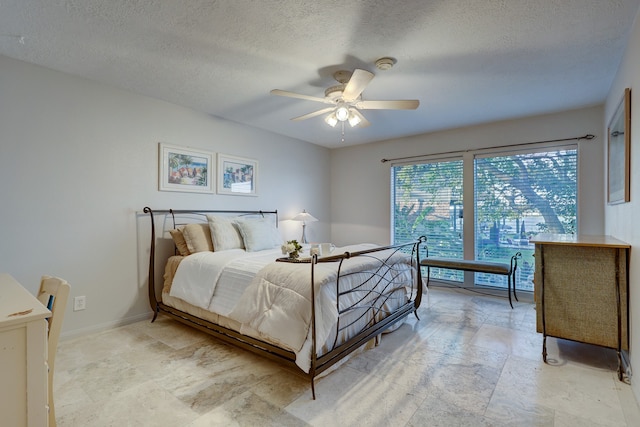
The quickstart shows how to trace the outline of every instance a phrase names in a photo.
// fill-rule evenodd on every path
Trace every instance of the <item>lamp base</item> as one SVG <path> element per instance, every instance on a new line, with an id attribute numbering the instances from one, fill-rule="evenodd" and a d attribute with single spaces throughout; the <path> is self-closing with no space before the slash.
<path id="1" fill-rule="evenodd" d="M 302 231 L 301 244 L 305 244 L 307 243 L 305 230 L 306 228 L 306 224 L 303 223 L 302 226 Z"/>

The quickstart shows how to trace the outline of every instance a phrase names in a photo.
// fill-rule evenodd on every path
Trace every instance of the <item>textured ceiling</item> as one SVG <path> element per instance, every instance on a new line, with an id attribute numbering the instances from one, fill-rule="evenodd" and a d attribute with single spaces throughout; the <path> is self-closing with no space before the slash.
<path id="1" fill-rule="evenodd" d="M 363 143 L 456 127 L 594 105 L 603 103 L 619 64 L 640 0 L 419 0 L 413 1 L 385 0 L 199 0 L 0 0 L 0 54 L 98 81 L 202 111 L 222 118 L 329 147 Z M 289 119 L 327 106 L 312 101 L 272 96 L 269 91 L 275 88 L 323 98 L 326 87 L 336 84 L 332 77 L 334 70 L 363 68 L 377 74 L 363 93 L 363 99 L 420 99 L 420 107 L 416 111 L 364 110 L 371 127 L 345 129 L 345 142 L 341 142 L 339 127 L 329 128 L 320 117 L 294 122 Z M 398 62 L 392 70 L 378 71 L 373 62 L 383 56 L 395 57 Z"/>

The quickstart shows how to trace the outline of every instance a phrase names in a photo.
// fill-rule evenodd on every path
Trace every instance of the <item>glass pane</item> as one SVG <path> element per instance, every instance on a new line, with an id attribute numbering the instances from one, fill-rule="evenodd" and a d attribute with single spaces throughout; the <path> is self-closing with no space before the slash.
<path id="1" fill-rule="evenodd" d="M 475 158 L 475 206 L 476 234 L 475 239 L 476 259 L 498 262 L 509 263 L 511 256 L 518 252 L 522 252 L 522 258 L 519 262 L 516 279 L 517 289 L 533 291 L 534 245 L 529 243 L 529 239 L 539 233 L 576 233 L 577 151 L 573 149 L 483 158 Z M 476 284 L 502 287 L 507 288 L 507 276 L 476 273 Z"/>
<path id="2" fill-rule="evenodd" d="M 393 243 L 398 244 L 415 240 L 421 236 L 426 236 L 430 256 L 437 256 L 453 258 L 463 258 L 462 230 L 463 222 L 462 197 L 462 160 L 448 160 L 419 164 L 396 166 L 392 168 Z M 459 281 L 463 281 L 463 272 L 443 269 L 431 269 L 431 278 Z"/>

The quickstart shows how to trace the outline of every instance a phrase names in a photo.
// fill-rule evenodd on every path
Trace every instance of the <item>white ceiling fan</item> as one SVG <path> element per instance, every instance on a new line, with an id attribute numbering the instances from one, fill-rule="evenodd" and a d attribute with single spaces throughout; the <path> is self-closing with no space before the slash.
<path id="1" fill-rule="evenodd" d="M 340 122 L 347 122 L 352 126 L 366 127 L 371 124 L 362 114 L 359 110 L 378 109 L 403 110 L 415 110 L 419 105 L 419 100 L 362 100 L 362 92 L 374 77 L 374 73 L 361 69 L 356 69 L 352 72 L 341 70 L 334 73 L 333 76 L 339 84 L 326 89 L 324 98 L 305 95 L 278 89 L 271 90 L 271 94 L 288 97 L 301 99 L 330 104 L 331 106 L 300 116 L 292 118 L 293 121 L 299 121 L 326 114 L 325 122 L 333 127 Z"/>

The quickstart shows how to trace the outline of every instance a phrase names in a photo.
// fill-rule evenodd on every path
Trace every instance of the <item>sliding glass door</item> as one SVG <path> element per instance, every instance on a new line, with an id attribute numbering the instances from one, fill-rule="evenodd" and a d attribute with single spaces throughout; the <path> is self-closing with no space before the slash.
<path id="1" fill-rule="evenodd" d="M 392 240 L 395 244 L 410 241 L 422 235 L 428 236 L 429 256 L 473 259 L 508 263 L 513 254 L 520 251 L 523 257 L 519 265 L 517 284 L 520 290 L 533 290 L 533 246 L 528 240 L 539 233 L 575 233 L 577 229 L 577 151 L 575 146 L 563 147 L 542 147 L 533 150 L 513 152 L 468 153 L 458 158 L 434 159 L 412 164 L 395 165 L 391 168 L 392 186 Z M 473 286 L 507 287 L 507 282 L 504 276 L 476 273 Z M 431 278 L 461 282 L 465 282 L 462 272 L 440 269 L 431 269 Z M 471 171 L 464 177 L 463 172 L 467 163 Z M 463 213 L 468 213 L 466 223 Z"/>
<path id="2" fill-rule="evenodd" d="M 506 155 L 495 155 L 475 156 L 474 164 L 475 176 L 474 206 L 475 220 L 475 259 L 497 262 L 508 263 L 513 253 L 520 252 L 523 256 L 519 266 L 517 285 L 519 289 L 533 291 L 534 245 L 529 242 L 530 238 L 540 233 L 575 233 L 577 222 L 577 152 L 574 148 L 565 150 L 539 151 Z M 507 286 L 506 277 L 486 274 L 476 274 L 476 284 L 503 287 Z"/>
<path id="3" fill-rule="evenodd" d="M 392 167 L 392 200 L 393 212 L 392 241 L 399 243 L 409 242 L 425 235 L 428 240 L 429 255 L 452 258 L 463 258 L 463 252 L 463 159 L 448 159 Z M 441 269 L 432 269 L 431 277 L 456 281 L 463 281 L 463 274 L 457 271 Z"/>

